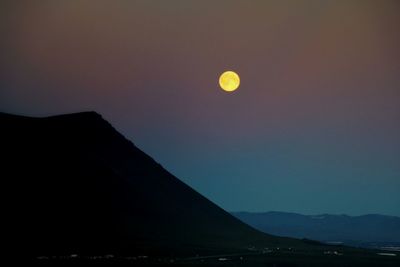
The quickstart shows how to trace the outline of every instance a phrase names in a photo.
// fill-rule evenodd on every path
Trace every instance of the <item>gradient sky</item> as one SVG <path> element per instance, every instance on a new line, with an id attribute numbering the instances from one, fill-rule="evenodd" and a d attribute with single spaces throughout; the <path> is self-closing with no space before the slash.
<path id="1" fill-rule="evenodd" d="M 94 0 L 90 1 L 23 1 L 13 0 L 0 3 L 0 111 L 26 115 L 41 116 L 89 110 L 97 111 L 140 148 L 153 157 L 172 173 L 226 210 L 268 211 L 273 210 L 297 212 L 308 214 L 331 213 L 356 215 L 370 213 L 400 215 L 400 1 L 319 1 L 313 0 L 233 1 L 161 1 Z M 241 75 L 241 87 L 235 93 L 226 93 L 218 88 L 218 75 L 229 68 Z"/>

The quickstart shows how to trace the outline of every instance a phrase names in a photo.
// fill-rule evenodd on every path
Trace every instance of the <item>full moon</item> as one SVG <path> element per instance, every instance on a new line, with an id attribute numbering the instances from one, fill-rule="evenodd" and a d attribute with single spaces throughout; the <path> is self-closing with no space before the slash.
<path id="1" fill-rule="evenodd" d="M 240 84 L 240 80 L 239 76 L 236 72 L 232 71 L 224 71 L 226 72 L 222 73 L 219 79 L 219 83 L 221 88 L 226 91 L 229 92 L 235 91 L 239 86 Z"/>

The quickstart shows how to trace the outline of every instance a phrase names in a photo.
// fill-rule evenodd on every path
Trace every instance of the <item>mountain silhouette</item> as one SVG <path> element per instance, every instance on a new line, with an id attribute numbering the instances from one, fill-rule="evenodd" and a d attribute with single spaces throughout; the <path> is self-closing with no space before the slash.
<path id="1" fill-rule="evenodd" d="M 118 132 L 96 112 L 85 112 L 74 114 L 37 118 L 19 116 L 0 113 L 1 176 L 4 191 L 3 212 L 5 234 L 4 239 L 11 251 L 17 253 L 27 253 L 33 256 L 74 253 L 162 254 L 186 254 L 243 250 L 253 246 L 291 246 L 302 245 L 303 241 L 287 238 L 281 238 L 259 232 L 234 217 L 198 193 L 175 177 Z"/>
<path id="2" fill-rule="evenodd" d="M 382 247 L 395 244 L 396 246 L 400 245 L 400 217 L 372 214 L 360 216 L 336 215 L 327 214 L 315 215 L 303 215 L 295 213 L 279 212 L 267 212 L 263 213 L 247 212 L 231 212 L 234 216 L 246 223 L 261 231 L 276 235 L 298 238 L 306 238 L 331 243 L 343 243 L 348 245 L 366 247 Z"/>

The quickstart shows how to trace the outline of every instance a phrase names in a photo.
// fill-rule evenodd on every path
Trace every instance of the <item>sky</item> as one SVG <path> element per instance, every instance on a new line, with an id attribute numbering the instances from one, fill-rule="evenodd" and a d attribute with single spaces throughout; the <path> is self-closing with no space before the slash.
<path id="1" fill-rule="evenodd" d="M 170 1 L 85 0 L 35 1 L 8 0 L 0 2 L 0 111 L 31 116 L 43 116 L 91 110 L 99 113 L 137 146 L 190 186 L 228 211 L 282 211 L 315 214 L 327 213 L 357 215 L 375 213 L 400 216 L 400 2 L 396 0 L 368 1 L 277 0 L 273 1 L 224 0 Z M 219 89 L 218 76 L 225 70 L 234 70 L 240 75 L 241 85 L 237 91 L 229 93 Z"/>

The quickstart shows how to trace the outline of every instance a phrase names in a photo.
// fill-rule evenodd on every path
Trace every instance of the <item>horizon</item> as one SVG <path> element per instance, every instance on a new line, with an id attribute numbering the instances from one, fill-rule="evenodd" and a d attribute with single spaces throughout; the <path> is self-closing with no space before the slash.
<path id="1" fill-rule="evenodd" d="M 175 176 L 227 211 L 278 211 L 311 215 L 328 214 L 345 214 L 351 216 L 377 214 L 400 217 L 400 71 L 400 33 L 395 25 L 400 25 L 400 4 L 395 1 L 376 2 L 372 1 L 336 3 L 300 0 L 295 4 L 282 1 L 257 1 L 250 4 L 246 1 L 198 1 L 184 2 L 175 0 L 170 2 L 122 1 L 67 1 L 34 3 L 29 1 L 1 2 L 0 7 L 1 36 L 0 51 L 0 112 L 31 116 L 49 116 L 91 110 L 98 112 L 121 133 Z M 240 88 L 228 94 L 219 88 L 218 77 L 222 72 L 233 69 L 240 75 Z"/>
<path id="2" fill-rule="evenodd" d="M 266 211 L 249 211 L 242 210 L 238 211 L 227 211 L 230 213 L 254 213 L 258 214 L 269 213 L 281 213 L 294 214 L 306 216 L 319 216 L 323 215 L 338 216 L 358 217 L 367 216 L 383 216 L 400 218 L 400 216 L 383 214 L 377 213 L 373 213 L 365 214 L 355 215 L 328 213 L 309 214 L 297 213 L 299 212 L 283 211 L 272 210 Z"/>

